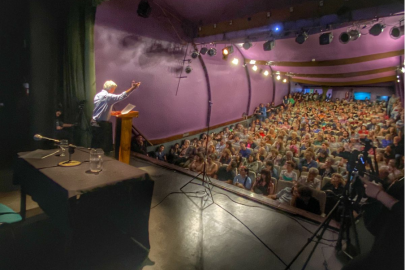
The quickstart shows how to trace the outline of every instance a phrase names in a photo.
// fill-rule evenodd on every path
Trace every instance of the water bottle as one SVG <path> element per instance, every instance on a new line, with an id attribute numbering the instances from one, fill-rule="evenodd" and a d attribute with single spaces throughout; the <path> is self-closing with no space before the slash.
<path id="1" fill-rule="evenodd" d="M 90 171 L 94 173 L 100 172 L 102 169 L 103 157 L 104 153 L 102 149 L 91 149 L 90 152 Z"/>

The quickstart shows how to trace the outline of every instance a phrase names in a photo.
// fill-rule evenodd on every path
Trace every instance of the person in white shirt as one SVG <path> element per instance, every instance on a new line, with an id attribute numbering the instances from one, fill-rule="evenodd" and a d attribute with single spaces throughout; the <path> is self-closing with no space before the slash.
<path id="1" fill-rule="evenodd" d="M 106 81 L 101 92 L 97 93 L 94 98 L 94 108 L 91 123 L 92 136 L 91 147 L 94 148 L 102 148 L 105 153 L 109 153 L 112 149 L 112 123 L 109 121 L 111 116 L 112 106 L 116 103 L 128 97 L 130 93 L 131 93 L 140 86 L 140 82 L 137 83 L 133 80 L 131 86 L 129 89 L 118 95 L 114 94 L 117 84 L 112 81 Z"/>

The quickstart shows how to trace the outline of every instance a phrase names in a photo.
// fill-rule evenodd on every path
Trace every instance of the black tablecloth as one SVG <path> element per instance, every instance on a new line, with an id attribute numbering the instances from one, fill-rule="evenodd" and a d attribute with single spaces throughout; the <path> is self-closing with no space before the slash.
<path id="1" fill-rule="evenodd" d="M 86 218 L 92 219 L 92 224 L 96 224 L 93 219 L 100 217 L 100 222 L 106 218 L 122 231 L 133 237 L 145 247 L 150 248 L 149 240 L 148 225 L 154 183 L 146 172 L 113 159 L 106 157 L 103 166 L 103 171 L 97 174 L 89 173 L 89 152 L 85 150 L 77 150 L 72 156 L 73 160 L 83 161 L 81 165 L 74 167 L 58 167 L 58 163 L 67 158 L 52 156 L 44 159 L 22 158 L 24 153 L 20 153 L 15 163 L 14 172 L 14 183 L 21 185 L 22 194 L 26 193 L 32 196 L 33 200 L 37 202 L 43 211 L 55 221 L 59 228 L 67 232 L 71 233 L 82 224 L 86 222 Z"/>

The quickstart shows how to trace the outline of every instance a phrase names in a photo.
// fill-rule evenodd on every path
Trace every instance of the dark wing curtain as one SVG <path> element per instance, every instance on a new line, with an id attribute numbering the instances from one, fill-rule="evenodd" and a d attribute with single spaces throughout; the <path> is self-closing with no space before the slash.
<path id="1" fill-rule="evenodd" d="M 101 4 L 105 0 L 73 0 L 70 1 L 68 14 L 66 18 L 66 31 L 64 37 L 63 60 L 63 103 L 65 110 L 68 115 L 75 116 L 73 120 L 77 125 L 75 135 L 75 143 L 84 146 L 89 146 L 91 139 L 90 127 L 89 124 L 93 109 L 93 98 L 96 93 L 95 82 L 94 40 L 94 28 L 96 9 L 97 5 Z"/>

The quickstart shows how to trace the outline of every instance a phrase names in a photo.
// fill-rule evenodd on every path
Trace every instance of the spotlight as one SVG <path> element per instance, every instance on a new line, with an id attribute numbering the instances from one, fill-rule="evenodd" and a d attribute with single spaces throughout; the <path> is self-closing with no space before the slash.
<path id="1" fill-rule="evenodd" d="M 319 41 L 320 45 L 327 45 L 331 43 L 333 39 L 333 35 L 330 31 L 329 33 L 325 33 L 321 35 L 320 34 Z"/>
<path id="2" fill-rule="evenodd" d="M 303 44 L 306 40 L 308 38 L 308 34 L 305 32 L 303 32 L 299 34 L 298 35 L 295 40 L 298 44 Z"/>
<path id="3" fill-rule="evenodd" d="M 378 23 L 374 25 L 370 28 L 369 33 L 370 34 L 374 36 L 376 36 L 380 35 L 383 31 L 385 27 L 386 26 L 380 23 Z"/>
<path id="4" fill-rule="evenodd" d="M 277 75 L 276 79 L 279 80 L 281 79 L 281 76 L 279 75 Z"/>
<path id="5" fill-rule="evenodd" d="M 203 55 L 205 55 L 207 53 L 208 49 L 209 48 L 203 47 L 200 49 L 200 54 Z"/>
<path id="6" fill-rule="evenodd" d="M 253 71 L 257 71 L 258 67 L 255 65 L 252 67 Z"/>
<path id="7" fill-rule="evenodd" d="M 270 75 L 269 74 L 269 73 L 266 69 L 266 72 L 265 70 L 263 74 L 266 76 Z"/>
<path id="8" fill-rule="evenodd" d="M 216 55 L 217 51 L 216 48 L 210 48 L 208 51 L 208 55 L 211 56 L 212 56 Z"/>
<path id="9" fill-rule="evenodd" d="M 252 43 L 251 43 L 247 41 L 244 43 L 242 44 L 244 45 L 242 45 L 245 50 L 248 50 L 251 46 L 252 48 Z"/>
<path id="10" fill-rule="evenodd" d="M 185 71 L 187 74 L 191 73 L 192 69 L 191 66 L 188 65 L 185 69 Z"/>
<path id="11" fill-rule="evenodd" d="M 270 40 L 266 42 L 263 45 L 263 50 L 265 51 L 269 51 L 273 49 L 275 45 L 275 41 L 274 40 Z"/>
<path id="12" fill-rule="evenodd" d="M 283 83 L 286 83 L 287 81 L 287 79 L 283 79 Z"/>
<path id="13" fill-rule="evenodd" d="M 137 12 L 138 16 L 145 18 L 148 18 L 151 12 L 151 8 L 147 0 L 141 0 L 138 6 Z"/>
<path id="14" fill-rule="evenodd" d="M 236 65 L 237 65 L 239 61 L 238 60 L 237 58 L 234 58 L 232 61 L 233 64 Z"/>
<path id="15" fill-rule="evenodd" d="M 233 53 L 234 50 L 232 45 L 230 46 L 225 47 L 222 51 L 223 56 L 228 56 L 228 55 Z"/>
<path id="16" fill-rule="evenodd" d="M 195 59 L 197 58 L 199 54 L 198 51 L 199 50 L 194 50 L 191 55 L 192 58 Z"/>
<path id="17" fill-rule="evenodd" d="M 353 40 L 353 41 L 358 39 L 361 35 L 360 31 L 356 30 L 352 30 L 345 32 L 341 33 L 339 37 L 339 41 L 344 44 L 347 44 L 348 42 Z"/>
<path id="18" fill-rule="evenodd" d="M 257 62 L 254 60 L 250 60 L 249 64 L 250 63 L 251 64 L 255 64 Z"/>
<path id="19" fill-rule="evenodd" d="M 390 37 L 393 39 L 397 39 L 404 35 L 404 27 L 403 25 L 398 27 L 396 26 L 392 27 L 390 31 Z"/>

